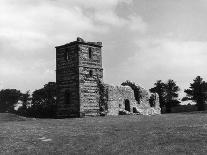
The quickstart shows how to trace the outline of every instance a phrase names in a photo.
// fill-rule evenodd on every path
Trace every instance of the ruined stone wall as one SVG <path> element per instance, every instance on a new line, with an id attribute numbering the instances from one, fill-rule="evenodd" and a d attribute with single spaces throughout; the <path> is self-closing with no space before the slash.
<path id="1" fill-rule="evenodd" d="M 82 115 L 100 115 L 101 109 L 108 110 L 108 115 L 118 115 L 120 109 L 124 109 L 128 111 L 132 112 L 134 107 L 137 109 L 142 109 L 139 111 L 144 111 L 151 108 L 149 102 L 150 95 L 148 91 L 141 87 L 139 87 L 141 91 L 141 97 L 140 102 L 135 101 L 134 92 L 130 87 L 124 86 L 119 86 L 103 85 L 103 91 L 107 93 L 105 97 L 100 95 L 100 91 L 99 84 L 98 80 L 103 81 L 102 56 L 102 52 L 101 50 L 102 46 L 102 42 L 85 42 L 82 38 L 77 38 L 77 41 L 71 42 L 67 44 L 60 46 L 56 47 L 56 71 L 57 93 L 57 115 L 61 117 L 69 117 L 73 116 L 78 117 Z M 104 104 L 99 102 L 104 99 Z"/>
<path id="2" fill-rule="evenodd" d="M 140 86 L 138 86 L 140 90 L 141 93 L 140 104 L 137 104 L 137 108 L 136 106 L 137 110 L 141 113 L 139 114 L 146 115 L 150 115 L 161 114 L 161 110 L 159 101 L 159 97 L 158 94 L 153 94 L 154 96 L 154 105 L 156 106 L 152 107 L 150 106 L 150 102 L 149 102 L 151 94 L 152 95 L 149 91 L 144 88 Z"/>
<path id="3" fill-rule="evenodd" d="M 128 100 L 129 100 L 130 106 L 130 111 L 132 112 L 133 107 L 136 106 L 137 103 L 135 99 L 133 90 L 130 87 L 126 86 L 113 86 L 104 84 L 107 90 L 108 94 L 108 111 L 107 115 L 118 115 L 120 109 L 125 109 L 125 101 Z"/>
<path id="4" fill-rule="evenodd" d="M 98 78 L 102 80 L 103 76 L 102 61 L 101 50 L 101 46 L 91 43 L 89 44 L 80 44 L 79 47 L 79 69 L 80 77 L 79 75 L 80 87 L 80 112 L 85 114 L 83 115 L 99 115 L 99 108 L 100 110 L 99 103 L 99 90 L 97 80 Z M 91 52 L 90 54 L 88 53 Z"/>
<path id="5" fill-rule="evenodd" d="M 57 115 L 60 117 L 77 117 L 79 114 L 79 87 L 78 60 L 77 44 L 72 45 L 68 44 L 67 45 L 56 47 L 56 73 L 57 93 Z M 65 96 L 68 95 L 68 99 L 66 102 Z"/>
<path id="6" fill-rule="evenodd" d="M 134 92 L 129 86 L 116 86 L 106 85 L 105 83 L 105 87 L 107 94 L 108 101 L 107 102 L 108 106 L 107 115 L 119 115 L 119 112 L 125 110 L 131 112 L 129 113 L 133 113 L 133 108 L 136 109 L 137 112 L 144 115 L 149 115 L 160 114 L 160 110 L 161 110 L 159 106 L 159 99 L 156 95 L 155 103 L 155 107 L 151 107 L 149 101 L 150 96 L 151 94 L 145 89 L 139 86 L 141 95 L 140 102 L 135 101 Z M 130 106 L 130 110 L 126 108 L 125 101 L 128 100 L 129 100 Z"/>
<path id="7" fill-rule="evenodd" d="M 141 95 L 140 102 L 139 106 L 142 106 L 148 108 L 150 107 L 149 101 L 150 97 L 150 95 L 149 91 L 148 91 L 142 87 L 140 86 L 136 86 L 140 89 Z"/>

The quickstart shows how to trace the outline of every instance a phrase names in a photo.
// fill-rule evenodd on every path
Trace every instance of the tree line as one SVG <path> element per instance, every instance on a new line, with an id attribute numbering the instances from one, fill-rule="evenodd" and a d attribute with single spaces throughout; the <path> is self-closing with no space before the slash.
<path id="1" fill-rule="evenodd" d="M 45 84 L 43 88 L 34 91 L 31 95 L 29 91 L 25 92 L 27 93 L 23 93 L 19 90 L 13 89 L 4 89 L 0 91 L 0 112 L 6 112 L 15 113 L 23 116 L 41 118 L 54 118 L 56 115 L 56 100 L 57 96 L 56 89 L 56 83 L 54 82 L 50 82 L 47 84 Z M 20 107 L 15 110 L 15 107 L 18 107 L 19 105 Z"/>
<path id="2" fill-rule="evenodd" d="M 155 83 L 153 88 L 150 89 L 150 92 L 156 93 L 159 95 L 160 103 L 161 110 L 166 109 L 167 114 L 168 113 L 170 113 L 172 107 L 180 105 L 180 101 L 178 99 L 178 94 L 180 90 L 179 86 L 177 86 L 176 82 L 170 79 L 165 83 L 160 80 L 159 80 Z M 186 94 L 187 95 L 180 100 L 183 101 L 191 100 L 195 102 L 199 112 L 205 110 L 205 103 L 207 99 L 207 82 L 206 82 L 199 76 L 197 76 L 190 85 L 190 87 L 189 88 L 184 90 L 184 91 Z"/>
<path id="3" fill-rule="evenodd" d="M 6 112 L 15 113 L 24 116 L 31 117 L 50 118 L 54 118 L 56 115 L 56 104 L 57 94 L 56 89 L 57 87 L 55 82 L 49 82 L 39 89 L 34 91 L 31 95 L 29 91 L 25 92 L 27 93 L 23 93 L 19 90 L 13 89 L 4 89 L 0 90 L 0 112 Z M 159 80 L 154 83 L 154 87 L 150 89 L 150 93 L 158 93 L 160 101 L 160 106 L 163 111 L 170 113 L 172 107 L 180 105 L 180 100 L 179 102 L 178 96 L 180 89 L 174 80 L 170 79 L 165 82 L 161 81 L 163 80 Z M 184 90 L 186 94 L 182 101 L 190 100 L 195 101 L 199 111 L 205 110 L 205 103 L 207 99 L 207 83 L 199 76 L 197 76 L 190 85 L 189 88 Z M 139 103 L 140 95 L 140 89 L 136 86 L 134 82 L 126 81 L 121 84 L 130 86 L 134 90 L 135 94 L 135 98 Z M 16 110 L 14 108 L 20 105 Z"/>

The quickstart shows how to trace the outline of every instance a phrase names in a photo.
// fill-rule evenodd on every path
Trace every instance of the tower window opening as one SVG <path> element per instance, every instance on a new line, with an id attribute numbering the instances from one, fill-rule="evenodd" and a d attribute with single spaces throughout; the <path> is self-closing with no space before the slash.
<path id="1" fill-rule="evenodd" d="M 67 91 L 66 89 L 65 94 L 65 104 L 71 104 L 71 95 L 68 89 Z"/>
<path id="2" fill-rule="evenodd" d="M 67 48 L 65 51 L 65 60 L 68 61 L 69 61 L 69 52 Z"/>
<path id="3" fill-rule="evenodd" d="M 93 71 L 91 69 L 89 72 L 89 76 L 92 77 L 93 75 Z"/>
<path id="4" fill-rule="evenodd" d="M 89 47 L 89 59 L 93 58 L 92 57 L 92 49 L 93 48 Z"/>

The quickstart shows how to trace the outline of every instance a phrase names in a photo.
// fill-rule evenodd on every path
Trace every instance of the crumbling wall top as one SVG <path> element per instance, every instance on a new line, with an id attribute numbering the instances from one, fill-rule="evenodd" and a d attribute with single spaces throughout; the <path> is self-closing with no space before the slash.
<path id="1" fill-rule="evenodd" d="M 104 85 L 107 89 L 108 95 L 109 100 L 118 100 L 116 101 L 121 100 L 128 99 L 134 102 L 136 102 L 134 95 L 134 91 L 128 86 L 115 86 L 106 84 Z"/>
<path id="2" fill-rule="evenodd" d="M 102 47 L 102 42 L 88 42 L 83 39 L 79 37 L 77 37 L 77 40 L 63 45 L 57 46 L 54 48 L 60 48 L 65 46 L 69 46 L 77 44 L 90 45 L 91 46 Z"/>

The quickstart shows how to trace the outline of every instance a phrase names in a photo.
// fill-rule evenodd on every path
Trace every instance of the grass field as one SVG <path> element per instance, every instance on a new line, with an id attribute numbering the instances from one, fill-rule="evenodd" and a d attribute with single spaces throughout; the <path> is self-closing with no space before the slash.
<path id="1" fill-rule="evenodd" d="M 70 119 L 29 119 L 9 114 L 0 114 L 0 154 L 23 154 L 27 155 L 38 154 L 49 155 L 72 154 L 160 154 L 207 154 L 207 114 L 197 113 L 192 114 L 172 114 L 156 116 L 141 116 L 93 117 Z"/>

